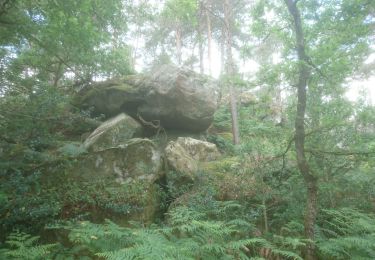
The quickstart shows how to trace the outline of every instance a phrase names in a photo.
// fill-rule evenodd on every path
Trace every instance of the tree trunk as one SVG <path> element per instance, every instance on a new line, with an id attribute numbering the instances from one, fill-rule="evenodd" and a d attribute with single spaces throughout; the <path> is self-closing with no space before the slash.
<path id="1" fill-rule="evenodd" d="M 225 71 L 225 35 L 224 26 L 222 30 L 222 35 L 220 43 L 220 57 L 221 65 L 220 72 L 220 76 L 224 75 Z"/>
<path id="2" fill-rule="evenodd" d="M 264 197 L 262 200 L 262 209 L 263 213 L 264 227 L 264 231 L 263 233 L 267 234 L 269 230 L 268 223 L 268 218 L 267 209 L 266 200 Z"/>
<path id="3" fill-rule="evenodd" d="M 60 79 L 62 78 L 63 74 L 63 66 L 62 62 L 58 62 L 56 70 L 53 77 L 53 86 L 56 87 L 57 87 Z"/>
<path id="4" fill-rule="evenodd" d="M 226 54 L 226 73 L 229 79 L 234 76 L 234 68 L 232 52 L 232 42 L 231 25 L 233 24 L 232 19 L 232 11 L 229 0 L 225 0 L 224 5 L 224 22 L 225 32 Z M 239 128 L 238 123 L 237 106 L 237 102 L 235 93 L 232 82 L 229 80 L 230 103 L 232 123 L 232 127 L 233 141 L 235 145 L 240 144 Z"/>
<path id="5" fill-rule="evenodd" d="M 201 33 L 199 33 L 198 37 L 200 38 L 199 41 L 199 57 L 200 73 L 203 74 L 204 72 L 204 53 L 203 44 L 201 38 Z"/>
<path id="6" fill-rule="evenodd" d="M 181 30 L 179 25 L 177 25 L 175 33 L 176 43 L 176 47 L 177 61 L 178 65 L 181 65 L 182 59 L 182 47 L 181 34 Z"/>
<path id="7" fill-rule="evenodd" d="M 208 55 L 208 59 L 209 75 L 212 76 L 212 38 L 212 34 L 211 23 L 210 14 L 208 8 L 212 7 L 211 6 L 211 1 L 209 0 L 207 2 L 206 11 L 205 16 L 206 14 L 207 33 L 207 45 L 208 51 L 207 49 Z"/>
<path id="8" fill-rule="evenodd" d="M 313 242 L 315 237 L 314 233 L 314 229 L 317 213 L 317 194 L 318 190 L 317 185 L 317 178 L 312 173 L 307 162 L 305 151 L 305 130 L 304 125 L 305 121 L 306 99 L 307 83 L 310 77 L 310 69 L 308 65 L 308 58 L 305 51 L 305 43 L 300 12 L 297 6 L 297 2 L 293 0 L 284 0 L 293 19 L 296 38 L 296 44 L 299 63 L 299 74 L 297 86 L 297 112 L 295 122 L 295 145 L 297 157 L 298 168 L 304 179 L 307 190 L 307 200 L 306 204 L 304 225 L 305 233 L 305 237 Z M 312 242 L 306 245 L 305 259 L 310 260 L 316 259 L 315 248 L 315 244 Z"/>
<path id="9" fill-rule="evenodd" d="M 199 49 L 199 57 L 200 73 L 203 74 L 204 72 L 204 54 L 203 43 L 202 34 L 203 28 L 202 19 L 203 5 L 202 1 L 199 1 L 199 5 L 197 17 L 198 25 L 197 25 Z"/>

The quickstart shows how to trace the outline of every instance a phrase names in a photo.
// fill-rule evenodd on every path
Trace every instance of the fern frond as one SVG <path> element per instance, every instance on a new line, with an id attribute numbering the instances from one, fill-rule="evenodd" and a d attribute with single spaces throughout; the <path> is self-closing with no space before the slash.
<path id="1" fill-rule="evenodd" d="M 375 259 L 375 216 L 369 214 L 365 214 L 354 209 L 346 208 L 336 210 L 322 210 L 325 220 L 320 230 L 322 234 L 318 239 L 317 245 L 321 255 L 341 259 Z"/>
<path id="2" fill-rule="evenodd" d="M 290 251 L 277 249 L 276 248 L 272 248 L 272 254 L 279 256 L 282 256 L 283 259 L 289 259 L 298 260 L 302 260 L 304 259 L 295 253 Z"/>
<path id="3" fill-rule="evenodd" d="M 228 243 L 227 248 L 238 250 L 242 249 L 247 246 L 254 247 L 262 247 L 266 248 L 271 247 L 271 243 L 266 240 L 262 238 L 253 238 L 249 239 L 245 239 L 236 241 L 232 241 Z"/>
<path id="4" fill-rule="evenodd" d="M 32 236 L 28 234 L 22 232 L 18 232 L 11 233 L 7 238 L 6 243 L 9 247 L 3 250 L 2 254 L 11 259 L 25 259 L 29 260 L 44 259 L 50 259 L 50 255 L 53 250 L 58 244 L 52 244 L 38 245 L 36 244 L 39 238 L 38 236 Z"/>

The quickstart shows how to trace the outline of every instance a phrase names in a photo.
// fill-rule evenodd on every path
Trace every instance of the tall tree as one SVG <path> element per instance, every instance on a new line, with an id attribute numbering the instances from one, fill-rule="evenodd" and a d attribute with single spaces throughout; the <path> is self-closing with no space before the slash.
<path id="1" fill-rule="evenodd" d="M 312 241 L 314 240 L 314 227 L 317 214 L 317 194 L 318 190 L 317 183 L 317 178 L 311 171 L 306 158 L 305 149 L 305 120 L 307 83 L 309 79 L 311 71 L 308 65 L 309 60 L 306 54 L 305 41 L 300 11 L 297 6 L 297 1 L 291 0 L 284 0 L 293 19 L 294 23 L 294 29 L 296 40 L 296 46 L 298 57 L 299 72 L 297 86 L 297 112 L 295 120 L 295 146 L 297 157 L 297 161 L 298 167 L 305 181 L 307 192 L 307 198 L 305 216 L 305 236 Z M 310 260 L 315 259 L 315 247 L 313 242 L 309 242 L 306 248 L 306 259 Z"/>
<path id="2" fill-rule="evenodd" d="M 204 72 L 204 41 L 203 36 L 204 24 L 203 20 L 204 16 L 204 5 L 203 1 L 199 1 L 198 3 L 197 18 L 197 29 L 198 39 L 199 59 L 199 63 L 200 73 L 203 74 Z"/>
<path id="3" fill-rule="evenodd" d="M 209 11 L 211 7 L 211 0 L 207 0 L 206 3 L 205 13 L 207 30 L 207 53 L 208 61 L 209 75 L 212 75 L 212 32 L 211 15 Z"/>
<path id="4" fill-rule="evenodd" d="M 179 65 L 183 65 L 184 61 L 184 50 L 189 49 L 189 51 L 194 50 L 194 48 L 184 48 L 188 41 L 192 35 L 196 36 L 197 20 L 198 5 L 196 0 L 185 0 L 181 1 L 173 0 L 167 0 L 165 3 L 157 19 L 158 20 L 157 27 L 152 31 L 153 36 L 149 41 L 149 45 L 158 45 L 164 48 L 168 45 L 170 46 L 170 56 L 175 58 L 175 62 Z"/>
<path id="5" fill-rule="evenodd" d="M 350 145 L 342 147 L 342 143 L 349 143 L 348 140 L 339 141 L 332 136 L 322 141 L 326 134 L 316 129 L 325 128 L 334 128 L 339 132 L 338 123 L 343 121 L 343 115 L 326 120 L 330 112 L 324 115 L 321 111 L 328 106 L 332 107 L 344 103 L 342 85 L 346 78 L 357 70 L 368 52 L 368 40 L 370 24 L 367 10 L 371 4 L 365 1 L 361 2 L 356 1 L 316 3 L 303 3 L 297 0 L 283 0 L 292 19 L 293 29 L 295 38 L 294 45 L 297 52 L 297 60 L 298 74 L 296 86 L 297 92 L 297 107 L 295 119 L 295 146 L 299 171 L 302 175 L 305 183 L 307 197 L 304 223 L 305 235 L 310 241 L 307 245 L 305 255 L 306 259 L 316 259 L 314 229 L 318 208 L 318 180 L 324 176 L 330 168 L 322 156 L 313 151 L 318 147 L 330 150 L 334 149 L 339 150 L 345 148 L 345 153 L 350 154 Z M 334 38 L 325 43 L 325 30 L 330 35 L 330 30 L 336 32 Z M 315 10 L 320 7 L 319 13 L 315 16 L 310 14 L 311 10 Z M 313 127 L 308 135 L 305 129 L 306 125 Z M 309 21 L 309 24 L 303 24 L 304 19 Z M 349 18 L 355 13 L 356 19 Z M 305 12 L 305 16 L 301 12 L 301 7 Z M 319 137 L 313 133 L 318 132 Z M 308 142 L 305 138 L 309 135 Z M 326 146 L 331 142 L 331 147 Z M 331 57 L 337 57 L 334 61 Z M 344 25 L 342 21 L 347 21 Z"/>
<path id="6" fill-rule="evenodd" d="M 232 36 L 233 20 L 233 9 L 229 0 L 225 0 L 223 8 L 224 12 L 224 29 L 225 35 L 226 57 L 226 73 L 229 90 L 230 98 L 230 107 L 232 122 L 232 127 L 233 141 L 235 145 L 239 144 L 240 142 L 239 128 L 238 119 L 237 102 L 236 95 L 233 85 L 232 79 L 235 73 L 235 65 L 233 60 L 232 49 L 233 40 Z"/>

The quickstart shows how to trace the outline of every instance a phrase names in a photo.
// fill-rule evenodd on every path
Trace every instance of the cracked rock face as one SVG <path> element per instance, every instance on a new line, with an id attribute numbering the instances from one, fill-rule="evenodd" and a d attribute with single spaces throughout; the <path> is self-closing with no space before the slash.
<path id="1" fill-rule="evenodd" d="M 139 116 L 148 121 L 159 120 L 164 128 L 171 129 L 181 129 L 189 131 L 198 132 L 206 130 L 211 124 L 213 120 L 213 116 L 218 106 L 218 92 L 217 83 L 213 80 L 187 69 L 178 68 L 170 65 L 165 65 L 147 74 L 141 75 L 137 75 L 121 80 L 98 83 L 82 91 L 79 105 L 86 108 L 93 107 L 96 114 L 103 114 L 110 117 L 123 112 L 127 113 L 135 118 Z"/>

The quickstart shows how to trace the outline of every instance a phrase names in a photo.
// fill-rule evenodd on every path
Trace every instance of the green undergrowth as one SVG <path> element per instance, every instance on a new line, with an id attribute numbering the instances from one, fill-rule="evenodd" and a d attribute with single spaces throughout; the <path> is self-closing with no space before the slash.
<path id="1" fill-rule="evenodd" d="M 109 220 L 102 224 L 97 224 L 85 221 L 69 222 L 48 227 L 50 229 L 65 230 L 69 232 L 68 236 L 71 246 L 67 247 L 60 244 L 49 244 L 41 245 L 36 243 L 38 237 L 31 237 L 25 234 L 15 233 L 8 237 L 7 246 L 1 253 L 6 259 L 15 259 L 19 256 L 23 256 L 27 259 L 90 259 L 102 258 L 107 259 L 252 259 L 262 257 L 266 254 L 285 259 L 302 259 L 299 255 L 299 248 L 305 244 L 303 239 L 291 239 L 287 237 L 278 236 L 271 239 L 267 239 L 257 235 L 257 227 L 243 216 L 244 208 L 234 201 L 221 202 L 212 199 L 204 211 L 186 206 L 176 207 L 168 213 L 166 224 L 160 225 L 152 225 L 145 227 L 136 223 L 128 227 L 120 226 Z M 26 257 L 27 250 L 33 253 Z"/>
<path id="2" fill-rule="evenodd" d="M 103 224 L 97 224 L 86 221 L 70 221 L 48 226 L 49 230 L 67 231 L 67 242 L 62 244 L 58 242 L 46 244 L 38 243 L 39 237 L 30 235 L 17 231 L 8 236 L 5 245 L 0 252 L 1 259 L 152 259 L 297 259 L 303 259 L 303 249 L 307 242 L 301 235 L 302 224 L 294 221 L 287 223 L 281 230 L 280 234 L 262 236 L 259 230 L 251 218 L 245 214 L 246 210 L 242 205 L 234 201 L 222 202 L 202 197 L 202 201 L 207 200 L 205 205 L 194 204 L 176 207 L 168 213 L 165 224 L 145 226 L 139 223 L 133 222 L 126 226 L 121 226 L 107 219 Z M 323 210 L 322 217 L 317 228 L 318 232 L 318 238 L 316 242 L 320 259 L 373 259 L 374 255 L 375 220 L 374 216 L 362 213 L 354 209 L 345 208 L 337 210 Z"/>

